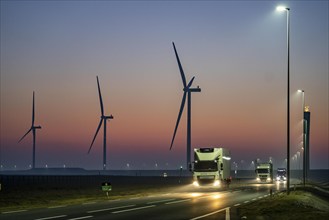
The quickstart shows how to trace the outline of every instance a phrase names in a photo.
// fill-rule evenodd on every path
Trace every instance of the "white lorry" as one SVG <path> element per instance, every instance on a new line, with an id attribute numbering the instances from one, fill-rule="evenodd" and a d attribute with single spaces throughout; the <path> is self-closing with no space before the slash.
<path id="1" fill-rule="evenodd" d="M 268 182 L 273 183 L 273 167 L 272 163 L 258 163 L 255 170 L 256 174 L 256 180 L 259 182 L 264 182 L 264 183 Z"/>
<path id="2" fill-rule="evenodd" d="M 230 151 L 224 148 L 195 148 L 194 151 L 194 159 L 192 171 L 193 173 L 193 183 L 196 187 L 202 184 L 211 184 L 214 186 L 219 186 L 221 181 L 230 181 L 230 173 L 231 169 L 230 158 Z"/>

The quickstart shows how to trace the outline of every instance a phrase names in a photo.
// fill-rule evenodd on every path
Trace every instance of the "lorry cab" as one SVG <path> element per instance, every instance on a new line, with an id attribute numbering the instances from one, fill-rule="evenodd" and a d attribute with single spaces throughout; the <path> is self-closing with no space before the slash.
<path id="1" fill-rule="evenodd" d="M 256 178 L 257 182 L 267 183 L 265 182 L 273 183 L 273 167 L 272 163 L 261 163 L 257 164 L 255 172 L 256 172 Z"/>
<path id="2" fill-rule="evenodd" d="M 286 168 L 278 168 L 277 170 L 276 181 L 283 182 L 287 181 L 286 180 Z"/>
<path id="3" fill-rule="evenodd" d="M 204 185 L 208 185 L 219 186 L 220 182 L 230 178 L 230 169 L 231 171 L 230 162 L 230 153 L 227 149 L 221 148 L 195 148 L 194 151 L 194 159 L 192 171 L 193 173 L 193 183 L 195 186 Z"/>

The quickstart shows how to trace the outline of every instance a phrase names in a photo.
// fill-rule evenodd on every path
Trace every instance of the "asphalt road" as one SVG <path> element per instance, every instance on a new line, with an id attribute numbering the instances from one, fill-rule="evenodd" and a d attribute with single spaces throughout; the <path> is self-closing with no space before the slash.
<path id="1" fill-rule="evenodd" d="M 247 203 L 266 197 L 270 195 L 270 188 L 274 192 L 284 190 L 285 184 L 255 184 L 246 182 L 231 189 L 225 189 L 210 187 L 202 187 L 197 188 L 191 185 L 178 187 L 175 190 L 160 194 L 155 194 L 150 196 L 126 199 L 122 200 L 111 200 L 104 202 L 94 202 L 77 205 L 50 207 L 42 209 L 24 210 L 19 210 L 8 212 L 4 212 L 0 214 L 0 220 L 48 220 L 53 219 L 57 220 L 68 219 L 72 220 L 89 219 L 138 219 L 142 220 L 147 219 L 171 219 L 169 220 L 180 219 L 234 219 L 234 215 L 232 215 L 231 210 L 240 205 Z"/>

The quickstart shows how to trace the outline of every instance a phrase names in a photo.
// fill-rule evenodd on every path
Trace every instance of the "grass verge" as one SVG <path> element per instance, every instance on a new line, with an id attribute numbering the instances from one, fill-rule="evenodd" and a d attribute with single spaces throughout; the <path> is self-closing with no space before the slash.
<path id="1" fill-rule="evenodd" d="M 329 201 L 321 198 L 309 192 L 300 190 L 296 191 L 291 191 L 289 195 L 283 192 L 265 198 L 239 207 L 237 209 L 237 213 L 240 219 L 267 220 L 289 220 L 312 219 L 316 220 L 325 219 L 329 219 Z"/>

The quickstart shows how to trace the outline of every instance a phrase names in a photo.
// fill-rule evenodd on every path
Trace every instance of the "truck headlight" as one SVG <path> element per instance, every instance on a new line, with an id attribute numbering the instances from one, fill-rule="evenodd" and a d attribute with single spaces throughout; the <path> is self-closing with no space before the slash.
<path id="1" fill-rule="evenodd" d="M 268 176 L 267 181 L 271 181 L 271 178 L 269 177 Z"/>
<path id="2" fill-rule="evenodd" d="M 194 181 L 193 184 L 194 186 L 198 187 L 199 185 L 198 181 Z"/>
<path id="3" fill-rule="evenodd" d="M 219 180 L 215 180 L 213 185 L 215 186 L 219 186 L 220 183 Z"/>
<path id="4" fill-rule="evenodd" d="M 258 181 L 260 181 L 260 178 L 258 177 L 255 179 Z"/>
<path id="5" fill-rule="evenodd" d="M 279 175 L 278 177 L 277 175 L 276 180 L 279 181 L 280 179 Z"/>

